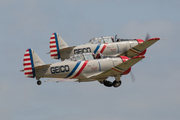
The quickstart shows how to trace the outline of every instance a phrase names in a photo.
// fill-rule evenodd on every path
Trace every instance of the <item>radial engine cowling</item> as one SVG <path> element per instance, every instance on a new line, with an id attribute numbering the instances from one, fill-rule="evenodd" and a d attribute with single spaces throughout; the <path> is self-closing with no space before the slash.
<path id="1" fill-rule="evenodd" d="M 123 60 L 121 61 L 125 62 L 130 59 L 126 56 L 118 56 Z M 123 73 L 122 75 L 126 75 L 131 71 L 131 67 L 124 72 Z"/>

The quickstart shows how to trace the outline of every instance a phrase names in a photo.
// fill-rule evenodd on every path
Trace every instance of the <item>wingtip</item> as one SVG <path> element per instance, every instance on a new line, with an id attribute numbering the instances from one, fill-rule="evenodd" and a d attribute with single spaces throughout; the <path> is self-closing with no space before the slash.
<path id="1" fill-rule="evenodd" d="M 143 55 L 138 55 L 140 56 L 136 56 L 131 59 L 140 58 L 145 58 L 145 56 Z"/>
<path id="2" fill-rule="evenodd" d="M 160 40 L 160 38 L 156 37 L 158 38 L 152 38 L 147 40 L 147 41 L 156 40 Z"/>

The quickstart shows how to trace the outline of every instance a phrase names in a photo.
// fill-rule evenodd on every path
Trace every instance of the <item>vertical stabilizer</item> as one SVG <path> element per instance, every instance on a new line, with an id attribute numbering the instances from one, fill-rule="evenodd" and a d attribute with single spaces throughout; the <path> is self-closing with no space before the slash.
<path id="1" fill-rule="evenodd" d="M 33 78 L 35 77 L 35 72 L 34 67 L 41 65 L 44 65 L 44 63 L 35 52 L 31 49 L 27 49 L 24 55 L 23 63 L 24 69 L 24 73 L 26 77 Z"/>
<path id="2" fill-rule="evenodd" d="M 56 59 L 60 59 L 60 51 L 59 50 L 64 48 L 69 47 L 65 42 L 59 35 L 58 33 L 53 33 L 50 39 L 50 50 L 51 58 Z"/>

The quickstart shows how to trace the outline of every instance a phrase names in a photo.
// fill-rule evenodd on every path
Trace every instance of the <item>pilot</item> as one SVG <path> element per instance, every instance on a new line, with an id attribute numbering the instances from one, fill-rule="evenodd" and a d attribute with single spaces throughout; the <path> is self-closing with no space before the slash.
<path id="1" fill-rule="evenodd" d="M 114 43 L 114 38 L 112 36 L 111 38 Z"/>
<path id="2" fill-rule="evenodd" d="M 115 35 L 115 42 L 117 42 L 121 41 L 121 39 L 117 37 L 119 36 Z"/>
<path id="3" fill-rule="evenodd" d="M 93 58 L 95 59 L 95 55 L 96 54 L 92 53 Z"/>
<path id="4" fill-rule="evenodd" d="M 120 37 L 119 39 L 118 37 L 116 42 L 119 42 L 120 41 Z"/>
<path id="5" fill-rule="evenodd" d="M 102 58 L 101 57 L 101 53 L 98 53 L 96 57 L 98 59 Z"/>

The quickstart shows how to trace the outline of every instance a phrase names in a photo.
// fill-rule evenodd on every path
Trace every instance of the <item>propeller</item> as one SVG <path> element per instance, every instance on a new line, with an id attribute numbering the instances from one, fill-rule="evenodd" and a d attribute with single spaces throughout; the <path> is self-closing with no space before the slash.
<path id="1" fill-rule="evenodd" d="M 137 80 L 136 79 L 132 71 L 130 73 L 131 79 L 133 83 Z M 145 42 L 146 41 L 151 38 L 149 34 L 150 33 L 147 33 L 145 38 Z M 142 63 L 142 60 L 141 61 Z"/>
<path id="2" fill-rule="evenodd" d="M 145 38 L 145 41 L 151 38 L 149 34 L 148 32 Z"/>
<path id="3" fill-rule="evenodd" d="M 146 41 L 150 39 L 151 38 L 149 34 L 150 33 L 147 33 L 144 41 Z M 141 64 L 143 61 L 144 60 L 141 60 Z"/>
<path id="4" fill-rule="evenodd" d="M 130 73 L 131 79 L 133 83 L 137 80 L 136 79 L 132 71 Z"/>

